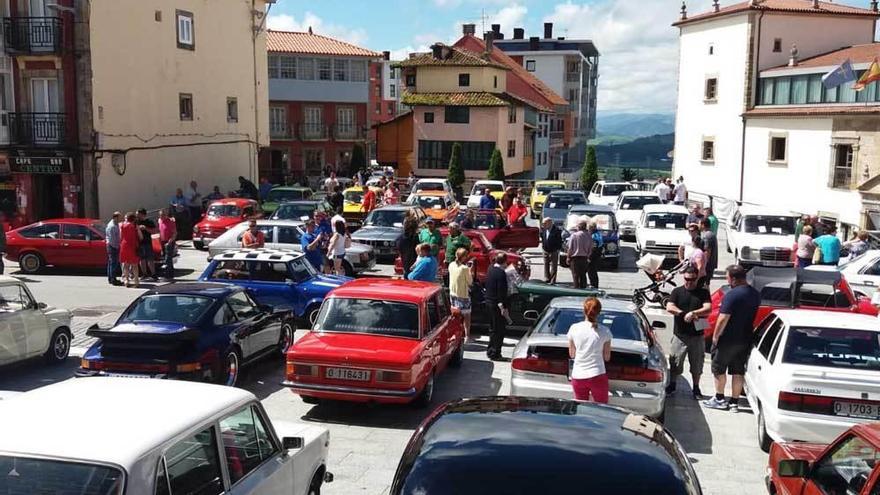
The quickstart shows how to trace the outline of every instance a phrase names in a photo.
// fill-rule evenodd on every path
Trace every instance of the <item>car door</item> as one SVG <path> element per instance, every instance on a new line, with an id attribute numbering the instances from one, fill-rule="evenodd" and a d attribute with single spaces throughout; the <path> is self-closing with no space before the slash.
<path id="1" fill-rule="evenodd" d="M 865 488 L 869 480 L 876 477 L 876 470 L 880 460 L 880 450 L 870 441 L 855 433 L 851 433 L 839 439 L 827 449 L 823 455 L 812 465 L 802 491 L 791 490 L 791 493 L 799 493 L 803 495 L 848 494 L 864 494 L 873 495 L 878 492 L 874 490 L 869 491 Z M 793 478 L 794 481 L 802 481 L 797 478 Z"/>
<path id="2" fill-rule="evenodd" d="M 301 251 L 302 249 L 300 242 L 301 240 L 301 232 L 299 228 L 295 226 L 278 226 L 276 229 L 276 245 L 278 249 L 287 250 Z"/>
<path id="3" fill-rule="evenodd" d="M 226 493 L 233 495 L 240 495 L 260 493 L 304 493 L 305 485 L 311 479 L 301 480 L 294 479 L 294 456 L 285 455 L 262 408 L 257 403 L 252 403 L 218 420 L 222 456 L 229 476 L 230 488 Z M 292 489 L 297 481 L 300 490 Z"/>
<path id="4" fill-rule="evenodd" d="M 442 358 L 445 345 L 439 310 L 435 293 L 426 300 L 426 312 L 428 319 L 428 325 L 425 340 L 425 345 L 426 357 L 431 363 L 434 369 L 439 370 L 442 366 Z"/>
<path id="5" fill-rule="evenodd" d="M 244 360 L 252 359 L 266 349 L 277 344 L 280 339 L 280 327 L 276 328 L 270 325 L 271 321 L 267 314 L 259 310 L 254 302 L 243 290 L 228 296 L 227 301 L 240 323 L 236 330 L 237 335 L 242 351 Z"/>
<path id="6" fill-rule="evenodd" d="M 853 290 L 861 293 L 870 298 L 880 285 L 880 254 L 876 254 L 869 260 L 867 260 L 864 266 L 856 272 L 849 272 L 845 273 L 846 280 Z"/>
<path id="7" fill-rule="evenodd" d="M 7 364 L 28 358 L 32 355 L 29 348 L 28 335 L 23 315 L 23 302 L 21 298 L 21 292 L 17 284 L 0 286 L 0 365 Z"/>
<path id="8" fill-rule="evenodd" d="M 106 265 L 106 246 L 102 251 L 100 258 L 96 255 L 94 247 L 91 241 L 92 233 L 91 229 L 84 225 L 67 223 L 61 225 L 61 237 L 60 248 L 54 264 L 65 266 L 101 266 Z"/>
<path id="9" fill-rule="evenodd" d="M 775 356 L 772 352 L 777 341 L 780 337 L 784 326 L 783 321 L 774 315 L 769 315 L 759 326 L 755 333 L 755 345 L 752 350 L 747 365 L 746 380 L 748 392 L 750 399 L 755 399 L 762 404 L 775 408 L 775 398 L 777 397 L 778 387 L 774 381 L 773 362 Z"/>
<path id="10" fill-rule="evenodd" d="M 452 359 L 463 337 L 463 328 L 460 323 L 456 322 L 452 313 L 447 291 L 440 290 L 437 294 L 437 302 L 444 334 L 445 343 L 443 347 L 444 359 L 444 367 Z"/>
<path id="11" fill-rule="evenodd" d="M 287 309 L 293 309 L 295 301 L 291 297 L 291 293 L 289 285 L 289 277 L 286 263 L 282 262 L 256 261 L 247 261 L 250 274 L 250 281 L 247 285 L 251 296 L 258 304 Z"/>
<path id="12" fill-rule="evenodd" d="M 471 243 L 470 261 L 474 263 L 476 270 L 476 278 L 479 280 L 484 281 L 490 265 L 490 254 L 479 236 L 470 237 Z"/>
<path id="13" fill-rule="evenodd" d="M 61 226 L 57 223 L 44 223 L 26 230 L 28 231 L 24 234 L 29 240 L 28 245 L 38 252 L 43 258 L 46 264 L 53 265 L 58 264 L 58 260 L 64 258 L 61 236 Z"/>
<path id="14" fill-rule="evenodd" d="M 27 338 L 28 356 L 36 356 L 45 353 L 48 348 L 53 329 L 49 328 L 47 319 L 42 310 L 37 307 L 37 304 L 27 288 L 23 285 L 10 286 L 9 295 L 14 296 L 15 290 L 11 288 L 17 288 L 19 292 L 19 302 L 15 305 L 21 308 L 20 311 L 22 322 Z"/>

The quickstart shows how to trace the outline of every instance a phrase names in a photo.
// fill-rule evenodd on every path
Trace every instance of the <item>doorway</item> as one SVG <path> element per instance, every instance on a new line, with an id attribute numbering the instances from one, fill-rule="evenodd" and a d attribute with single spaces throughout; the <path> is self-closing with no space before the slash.
<path id="1" fill-rule="evenodd" d="M 43 175 L 32 175 L 32 182 L 33 185 L 31 203 L 33 207 L 34 220 L 42 220 L 52 218 L 59 218 L 64 216 L 62 184 L 62 176 L 58 174 L 47 174 Z"/>

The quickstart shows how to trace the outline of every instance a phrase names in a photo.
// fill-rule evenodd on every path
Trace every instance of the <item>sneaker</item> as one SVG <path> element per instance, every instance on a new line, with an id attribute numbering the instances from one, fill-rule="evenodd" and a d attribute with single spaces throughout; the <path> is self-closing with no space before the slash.
<path id="1" fill-rule="evenodd" d="M 724 410 L 728 410 L 729 406 L 728 402 L 725 399 L 719 400 L 714 396 L 709 399 L 701 402 L 704 407 L 712 409 Z"/>
<path id="2" fill-rule="evenodd" d="M 733 402 L 729 404 L 729 411 L 732 413 L 737 413 L 739 412 L 739 408 L 737 403 L 735 402 Z"/>
<path id="3" fill-rule="evenodd" d="M 693 396 L 694 400 L 703 400 L 703 395 L 700 390 L 699 387 L 694 387 L 692 391 Z"/>

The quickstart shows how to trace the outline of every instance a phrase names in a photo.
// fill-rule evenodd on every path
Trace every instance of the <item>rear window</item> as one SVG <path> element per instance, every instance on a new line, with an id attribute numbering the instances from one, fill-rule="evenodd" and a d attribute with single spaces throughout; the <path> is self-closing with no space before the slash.
<path id="1" fill-rule="evenodd" d="M 672 230 L 679 229 L 685 229 L 687 219 L 687 215 L 679 213 L 653 213 L 646 216 L 646 227 L 653 229 L 668 229 Z"/>
<path id="2" fill-rule="evenodd" d="M 546 195 L 555 190 L 561 190 L 566 188 L 563 184 L 543 184 L 545 185 L 540 185 L 536 187 L 537 192 L 542 195 Z"/>
<path id="3" fill-rule="evenodd" d="M 371 334 L 396 337 L 419 338 L 419 313 L 417 305 L 408 303 L 393 302 L 371 299 L 329 298 L 322 306 L 314 327 L 315 331 Z"/>
<path id="4" fill-rule="evenodd" d="M 14 495 L 31 495 L 43 493 L 89 495 L 116 495 L 122 493 L 124 479 L 123 474 L 119 469 L 102 465 L 3 455 L 0 458 L 0 493 Z"/>
<path id="5" fill-rule="evenodd" d="M 783 362 L 791 364 L 837 368 L 871 370 L 880 370 L 880 333 L 871 331 L 844 329 L 804 327 L 794 327 L 789 330 L 783 356 Z"/>
<path id="6" fill-rule="evenodd" d="M 660 200 L 659 197 L 653 196 L 633 196 L 624 198 L 621 202 L 620 208 L 626 210 L 641 210 L 647 205 L 660 204 Z"/>
<path id="7" fill-rule="evenodd" d="M 129 322 L 168 322 L 184 324 L 193 324 L 210 308 L 214 301 L 212 298 L 186 295 L 162 294 L 144 296 L 137 300 L 134 304 L 120 319 L 120 323 Z"/>
<path id="8" fill-rule="evenodd" d="M 354 190 L 350 191 L 346 191 L 344 194 L 344 201 L 351 203 L 355 203 L 358 204 L 362 203 L 364 194 L 363 190 Z"/>
<path id="9" fill-rule="evenodd" d="M 640 341 L 644 340 L 640 321 L 635 314 L 621 311 L 602 311 L 599 316 L 599 324 L 609 329 L 615 339 Z M 567 309 L 552 309 L 548 311 L 536 327 L 535 334 L 567 335 L 571 325 L 585 321 L 582 309 L 565 308 Z"/>
<path id="10" fill-rule="evenodd" d="M 424 209 L 428 210 L 433 209 L 443 209 L 448 208 L 448 203 L 445 197 L 439 196 L 418 196 L 414 202 L 420 206 Z"/>
<path id="11" fill-rule="evenodd" d="M 634 190 L 633 186 L 629 184 L 605 184 L 602 190 L 602 196 L 619 196 L 622 192 L 627 191 Z"/>
<path id="12" fill-rule="evenodd" d="M 272 217 L 272 219 L 281 220 L 295 220 L 304 221 L 311 217 L 316 210 L 316 206 L 313 204 L 284 204 L 278 208 Z"/>
<path id="13" fill-rule="evenodd" d="M 479 184 L 475 184 L 473 189 L 472 194 L 481 194 L 485 189 L 489 189 L 491 193 L 492 192 L 504 192 L 504 186 L 500 184 L 483 183 Z"/>
<path id="14" fill-rule="evenodd" d="M 48 239 L 58 239 L 60 235 L 60 226 L 57 224 L 42 224 L 19 230 L 19 234 L 23 237 L 27 238 Z"/>
<path id="15" fill-rule="evenodd" d="M 421 191 L 444 191 L 444 187 L 442 183 L 436 182 L 423 182 L 417 184 L 415 188 L 416 192 Z"/>

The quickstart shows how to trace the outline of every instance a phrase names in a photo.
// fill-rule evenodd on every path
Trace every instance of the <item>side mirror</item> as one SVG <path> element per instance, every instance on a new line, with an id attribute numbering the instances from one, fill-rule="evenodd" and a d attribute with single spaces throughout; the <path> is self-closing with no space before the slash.
<path id="1" fill-rule="evenodd" d="M 809 472 L 809 462 L 804 460 L 787 459 L 779 461 L 777 472 L 780 477 L 793 477 L 802 478 L 806 477 Z"/>
<path id="2" fill-rule="evenodd" d="M 667 327 L 665 323 L 661 321 L 657 320 L 651 322 L 651 327 L 657 329 L 664 329 Z"/>
<path id="3" fill-rule="evenodd" d="M 538 311 L 534 310 L 528 310 L 523 313 L 523 317 L 525 320 L 534 322 L 538 320 L 539 316 L 539 315 Z"/>
<path id="4" fill-rule="evenodd" d="M 282 441 L 282 445 L 284 450 L 291 450 L 300 449 L 303 447 L 304 441 L 302 437 L 283 437 Z"/>

